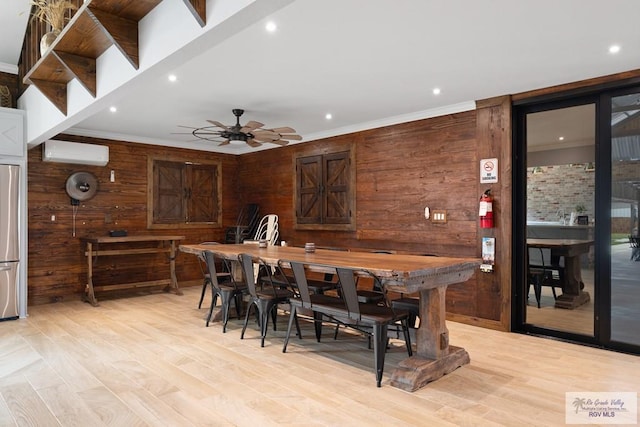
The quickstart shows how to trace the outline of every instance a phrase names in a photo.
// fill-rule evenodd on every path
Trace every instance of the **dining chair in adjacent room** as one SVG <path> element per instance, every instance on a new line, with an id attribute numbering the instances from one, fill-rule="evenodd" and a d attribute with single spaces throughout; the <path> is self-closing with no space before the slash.
<path id="1" fill-rule="evenodd" d="M 245 283 L 248 289 L 250 300 L 246 312 L 241 335 L 242 340 L 248 324 L 250 314 L 253 307 L 257 310 L 258 323 L 260 328 L 261 338 L 261 347 L 264 347 L 264 343 L 267 332 L 269 316 L 273 318 L 273 327 L 276 331 L 277 308 L 280 303 L 288 303 L 290 298 L 295 295 L 292 290 L 283 288 L 275 285 L 267 278 L 271 278 L 271 268 L 261 259 L 245 253 L 238 256 L 238 259 L 241 265 Z M 264 270 L 266 273 L 267 280 L 263 280 L 259 289 L 256 283 L 256 279 L 254 271 L 254 263 L 258 264 L 260 270 Z"/>
<path id="2" fill-rule="evenodd" d="M 538 309 L 541 307 L 542 286 L 546 286 L 551 287 L 554 300 L 557 299 L 556 287 L 561 288 L 564 280 L 564 267 L 561 263 L 560 257 L 553 259 L 550 248 L 528 247 L 528 272 L 527 270 L 528 289 L 533 286 Z"/>
<path id="3" fill-rule="evenodd" d="M 224 258 L 209 250 L 203 251 L 210 277 L 210 282 L 213 294 L 220 297 L 222 310 L 223 333 L 226 332 L 226 327 L 228 322 L 231 303 L 233 300 L 238 318 L 241 319 L 242 305 L 242 299 L 247 290 L 246 285 L 241 282 L 237 282 L 234 278 L 232 274 L 229 276 L 230 280 L 223 282 L 219 282 L 216 267 L 217 260 L 224 261 Z M 205 325 L 208 327 L 211 320 L 214 305 L 212 297 L 212 304 L 209 310 Z"/>

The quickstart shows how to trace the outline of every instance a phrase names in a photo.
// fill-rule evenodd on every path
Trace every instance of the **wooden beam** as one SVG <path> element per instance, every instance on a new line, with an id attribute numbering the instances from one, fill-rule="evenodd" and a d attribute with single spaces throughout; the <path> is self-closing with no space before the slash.
<path id="1" fill-rule="evenodd" d="M 58 58 L 67 68 L 92 95 L 95 99 L 96 95 L 96 61 L 95 59 L 64 52 L 60 52 L 54 51 L 54 53 Z"/>
<path id="2" fill-rule="evenodd" d="M 51 81 L 42 80 L 31 78 L 30 81 L 53 103 L 66 117 L 67 113 L 67 84 Z"/>
<path id="3" fill-rule="evenodd" d="M 206 0 L 183 0 L 188 9 L 189 9 L 201 27 L 204 27 L 206 24 Z"/>
<path id="4" fill-rule="evenodd" d="M 123 18 L 92 7 L 90 3 L 88 8 L 90 12 L 98 22 L 102 25 L 108 36 L 117 47 L 124 54 L 135 69 L 139 68 L 138 31 L 138 21 Z"/>

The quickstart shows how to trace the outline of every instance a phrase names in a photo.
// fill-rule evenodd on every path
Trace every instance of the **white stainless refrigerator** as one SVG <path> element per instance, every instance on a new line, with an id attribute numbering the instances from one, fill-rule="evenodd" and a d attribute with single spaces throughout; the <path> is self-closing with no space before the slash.
<path id="1" fill-rule="evenodd" d="M 18 291 L 19 251 L 19 190 L 20 166 L 14 165 L 0 165 L 0 320 L 18 319 Z"/>

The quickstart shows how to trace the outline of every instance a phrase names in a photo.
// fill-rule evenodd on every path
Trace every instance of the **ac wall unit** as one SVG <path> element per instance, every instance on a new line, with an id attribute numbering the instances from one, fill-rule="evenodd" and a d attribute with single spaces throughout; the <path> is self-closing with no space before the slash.
<path id="1" fill-rule="evenodd" d="M 77 143 L 55 140 L 47 140 L 43 145 L 43 153 L 42 160 L 48 162 L 54 162 L 78 164 L 101 166 L 107 165 L 109 158 L 109 147 L 101 145 Z"/>

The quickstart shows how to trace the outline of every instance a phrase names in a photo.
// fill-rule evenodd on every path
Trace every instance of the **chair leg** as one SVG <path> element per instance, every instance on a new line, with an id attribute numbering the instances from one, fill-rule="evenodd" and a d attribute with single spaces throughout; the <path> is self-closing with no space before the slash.
<path id="1" fill-rule="evenodd" d="M 242 294 L 240 293 L 236 293 L 235 296 L 235 304 L 236 312 L 238 319 L 241 319 L 242 309 Z"/>
<path id="2" fill-rule="evenodd" d="M 253 300 L 248 306 L 247 309 L 245 316 L 245 321 L 244 319 L 243 327 L 241 333 L 241 339 L 245 338 L 244 337 L 244 334 L 246 330 L 251 309 L 255 303 Z"/>
<path id="3" fill-rule="evenodd" d="M 223 329 L 223 333 L 226 333 L 226 328 L 228 321 L 231 301 L 232 299 L 232 295 L 223 293 L 221 296 L 222 302 L 221 300 L 222 309 Z"/>
<path id="4" fill-rule="evenodd" d="M 321 338 L 322 324 L 322 314 L 314 311 L 313 314 L 314 321 L 314 325 L 317 342 L 320 342 Z"/>
<path id="5" fill-rule="evenodd" d="M 263 309 L 263 313 L 260 314 L 260 319 L 261 341 L 261 347 L 264 347 L 264 343 L 267 332 L 269 317 L 269 311 L 271 311 L 267 309 Z"/>
<path id="6" fill-rule="evenodd" d="M 301 336 L 299 329 L 298 321 L 296 313 L 296 307 L 292 307 L 291 309 L 290 316 L 288 324 L 287 332 L 284 340 L 283 347 L 283 353 L 285 353 L 287 348 L 288 343 L 290 336 L 292 325 L 295 320 L 295 322 L 298 330 L 298 334 Z"/>
<path id="7" fill-rule="evenodd" d="M 402 320 L 401 323 L 405 340 L 406 347 L 407 349 L 408 355 L 410 358 L 413 354 L 412 350 L 410 334 L 409 329 L 409 324 L 410 320 L 406 320 Z"/>
<path id="8" fill-rule="evenodd" d="M 376 381 L 377 387 L 381 387 L 381 382 L 383 374 L 385 355 L 386 351 L 387 335 L 387 324 L 375 324 L 373 328 L 374 352 L 374 363 L 376 374 Z"/>
<path id="9" fill-rule="evenodd" d="M 208 327 L 212 316 L 213 309 L 215 305 L 214 302 L 217 296 L 217 294 L 213 288 L 212 286 L 212 294 L 213 292 L 212 298 L 212 302 L 210 306 L 206 320 L 206 327 Z"/>
<path id="10" fill-rule="evenodd" d="M 534 285 L 534 291 L 537 303 L 537 307 L 540 308 L 541 290 L 541 284 L 539 280 L 540 279 L 536 279 Z"/>
<path id="11" fill-rule="evenodd" d="M 277 329 L 276 330 L 277 308 L 277 303 L 270 308 L 273 324 L 273 330 L 276 331 Z"/>
<path id="12" fill-rule="evenodd" d="M 206 292 L 207 284 L 208 286 L 210 281 L 207 279 L 205 279 L 203 285 L 202 289 L 201 294 L 198 305 L 198 309 L 200 309 Z M 215 291 L 214 294 L 215 296 Z"/>

